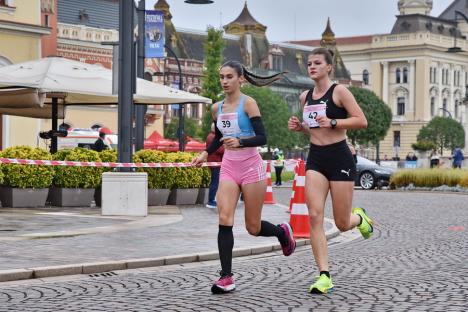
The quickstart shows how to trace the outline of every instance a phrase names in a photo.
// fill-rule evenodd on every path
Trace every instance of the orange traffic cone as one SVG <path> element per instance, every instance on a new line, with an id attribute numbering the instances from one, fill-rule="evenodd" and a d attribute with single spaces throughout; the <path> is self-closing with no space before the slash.
<path id="1" fill-rule="evenodd" d="M 267 189 L 264 198 L 264 204 L 274 204 L 276 203 L 273 198 L 272 186 L 271 173 L 271 166 L 269 162 L 267 162 L 267 168 L 266 172 L 267 180 Z"/>
<path id="2" fill-rule="evenodd" d="M 294 175 L 294 177 L 292 189 L 290 201 L 288 213 L 289 212 L 290 214 L 294 200 L 294 196 L 296 185 L 297 176 L 298 170 L 298 162 L 294 168 L 295 177 Z"/>
<path id="3" fill-rule="evenodd" d="M 293 229 L 295 239 L 296 238 L 310 238 L 310 231 L 308 210 L 305 201 L 305 165 L 303 160 L 300 160 L 297 172 L 297 176 L 296 185 L 294 192 L 294 198 L 291 210 L 290 219 L 290 223 Z"/>

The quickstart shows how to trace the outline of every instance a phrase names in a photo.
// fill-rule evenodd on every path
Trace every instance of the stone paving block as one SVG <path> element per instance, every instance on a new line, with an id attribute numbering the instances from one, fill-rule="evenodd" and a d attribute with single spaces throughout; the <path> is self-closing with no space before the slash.
<path id="1" fill-rule="evenodd" d="M 0 270 L 0 282 L 12 281 L 14 280 L 29 279 L 33 277 L 33 270 L 27 269 L 15 269 L 13 270 Z"/>
<path id="2" fill-rule="evenodd" d="M 273 246 L 271 245 L 263 245 L 265 246 L 260 246 L 252 247 L 251 250 L 251 254 L 253 255 L 260 254 L 273 251 Z"/>
<path id="3" fill-rule="evenodd" d="M 198 260 L 198 256 L 195 254 L 191 254 L 193 255 L 181 255 L 165 257 L 165 265 L 179 264 L 186 263 L 194 262 Z"/>
<path id="4" fill-rule="evenodd" d="M 217 252 L 208 252 L 204 253 L 199 253 L 198 256 L 198 261 L 206 261 L 219 259 L 219 253 Z"/>
<path id="5" fill-rule="evenodd" d="M 133 269 L 149 267 L 163 266 L 165 263 L 165 259 L 164 257 L 161 257 L 157 258 L 149 258 L 135 259 L 127 260 L 126 263 L 127 269 Z"/>
<path id="6" fill-rule="evenodd" d="M 83 274 L 91 274 L 96 273 L 107 272 L 115 270 L 122 270 L 126 269 L 126 262 L 124 261 L 111 261 L 110 262 L 106 262 L 84 263 L 83 266 Z"/>
<path id="7" fill-rule="evenodd" d="M 251 248 L 238 248 L 233 250 L 233 257 L 238 257 L 247 256 L 252 254 L 252 252 Z"/>
<path id="8" fill-rule="evenodd" d="M 56 266 L 44 267 L 32 268 L 30 269 L 34 271 L 34 278 L 40 278 L 56 276 L 82 274 L 83 270 L 83 266 L 79 264 L 77 265 L 66 265 Z"/>

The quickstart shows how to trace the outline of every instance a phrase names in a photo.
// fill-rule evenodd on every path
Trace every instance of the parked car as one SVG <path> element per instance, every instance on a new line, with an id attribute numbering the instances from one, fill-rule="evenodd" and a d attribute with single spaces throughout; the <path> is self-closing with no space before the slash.
<path id="1" fill-rule="evenodd" d="M 357 156 L 357 172 L 355 184 L 357 186 L 359 186 L 366 190 L 371 189 L 378 187 L 388 186 L 391 175 L 394 173 L 395 169 L 393 168 L 381 166 L 374 162 L 361 156 Z"/>

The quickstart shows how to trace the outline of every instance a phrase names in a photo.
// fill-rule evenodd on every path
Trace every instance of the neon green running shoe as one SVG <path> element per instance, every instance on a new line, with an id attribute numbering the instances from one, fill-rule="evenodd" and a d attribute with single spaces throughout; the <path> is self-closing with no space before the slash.
<path id="1" fill-rule="evenodd" d="M 367 215 L 365 209 L 357 207 L 352 209 L 352 213 L 358 215 L 362 218 L 362 220 L 361 224 L 357 226 L 364 239 L 368 239 L 373 233 L 373 222 Z"/>
<path id="2" fill-rule="evenodd" d="M 309 293 L 320 294 L 326 294 L 332 292 L 334 286 L 331 278 L 324 274 L 321 274 L 316 281 L 316 282 L 311 285 L 308 290 Z"/>

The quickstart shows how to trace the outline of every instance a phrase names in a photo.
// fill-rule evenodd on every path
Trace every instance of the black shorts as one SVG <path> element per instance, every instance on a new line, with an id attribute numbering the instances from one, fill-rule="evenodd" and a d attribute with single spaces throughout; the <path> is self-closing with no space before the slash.
<path id="1" fill-rule="evenodd" d="M 321 173 L 330 181 L 355 181 L 356 175 L 356 165 L 351 152 L 345 140 L 325 146 L 316 145 L 311 143 L 306 165 L 306 170 L 313 170 Z"/>

